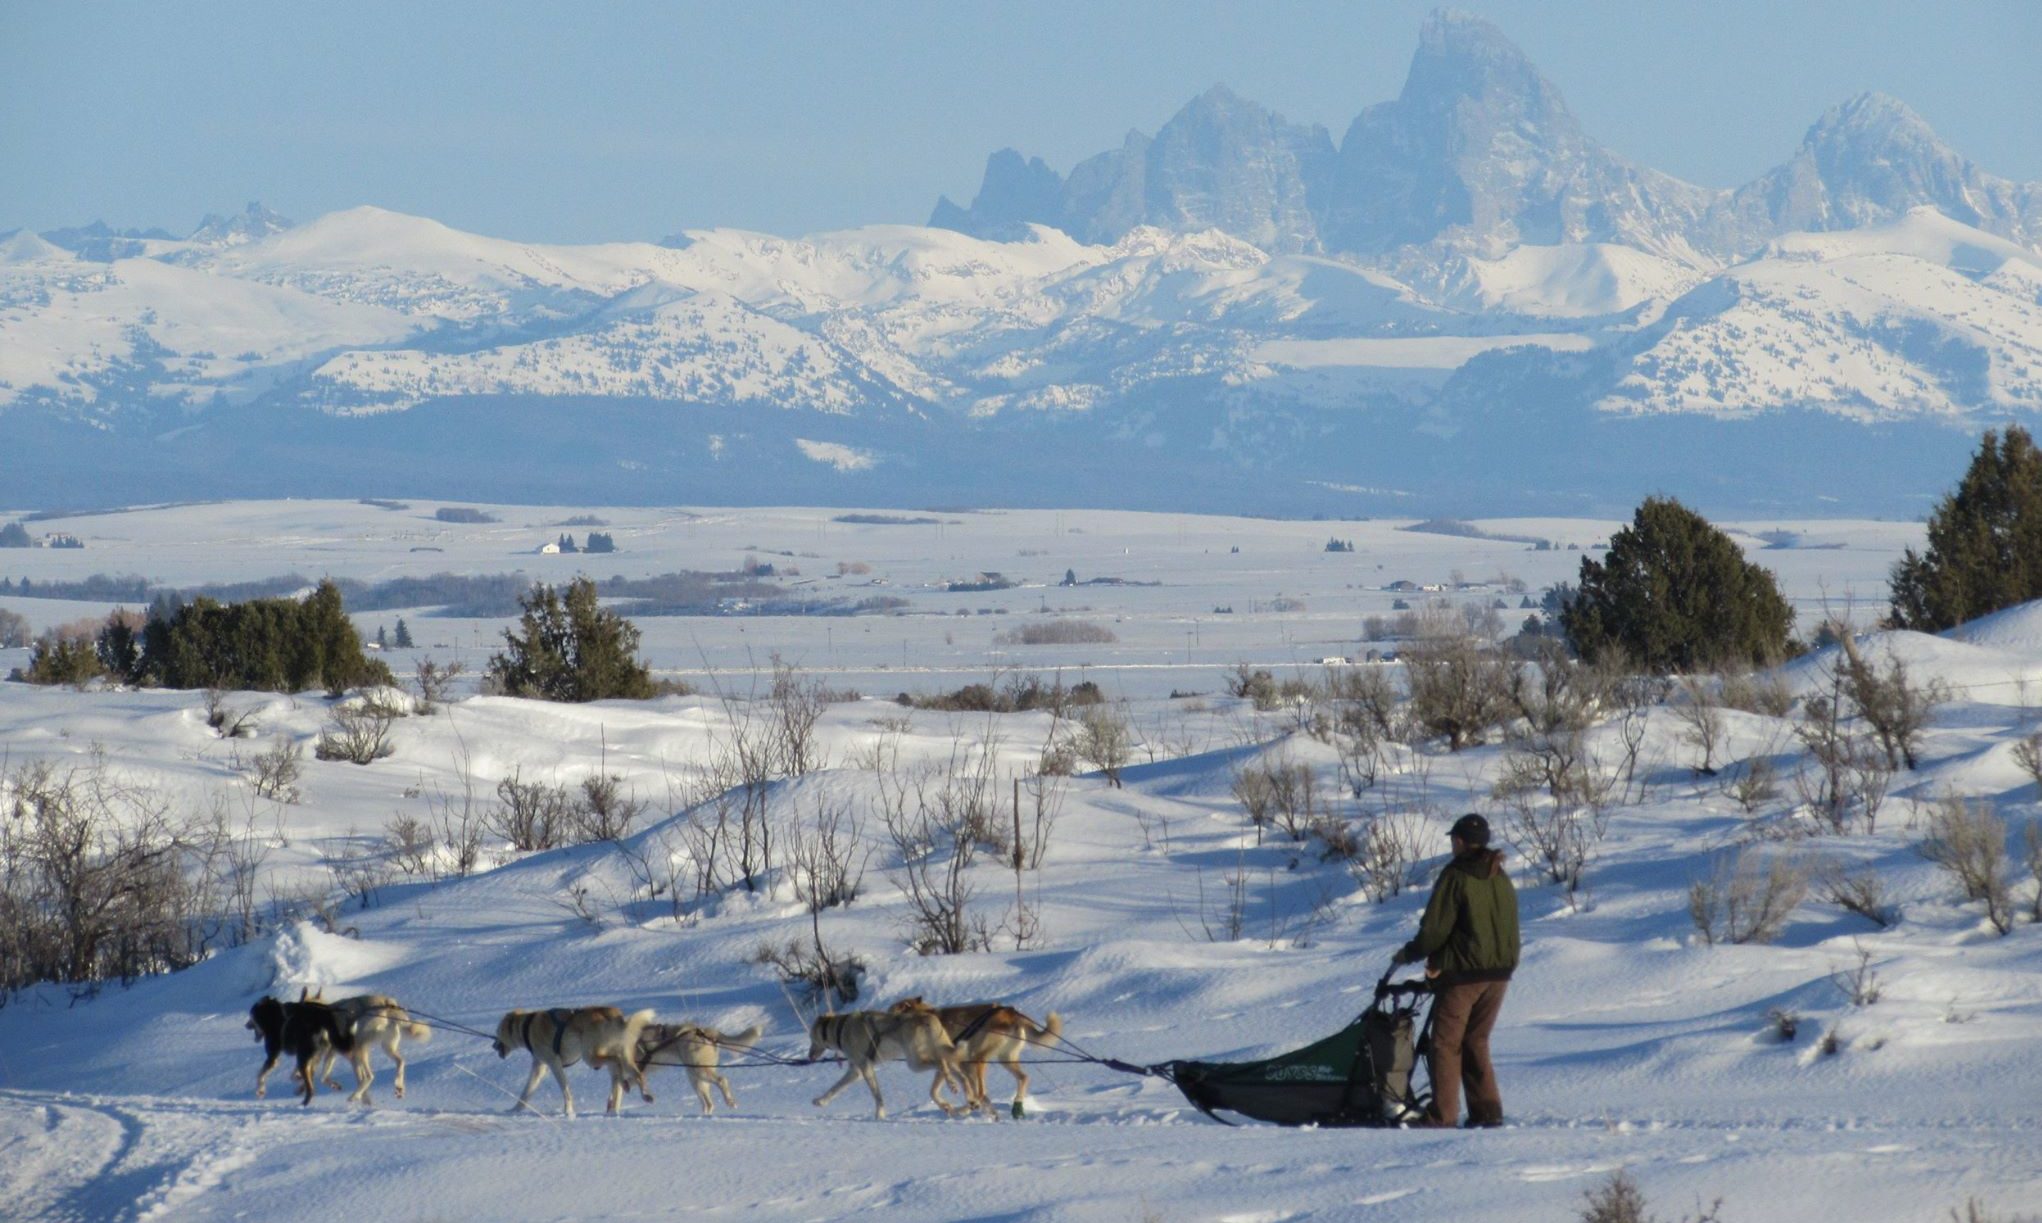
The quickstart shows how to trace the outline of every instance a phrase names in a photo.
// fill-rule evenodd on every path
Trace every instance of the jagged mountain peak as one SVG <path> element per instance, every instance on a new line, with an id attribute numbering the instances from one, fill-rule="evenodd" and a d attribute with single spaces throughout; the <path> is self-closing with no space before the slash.
<path id="1" fill-rule="evenodd" d="M 1483 18 L 1461 10 L 1436 9 L 1424 23 L 1401 96 L 1407 100 L 1423 96 L 1478 95 L 1491 92 L 1517 93 L 1565 109 L 1558 92 L 1522 51 L 1500 28 Z"/>
<path id="2" fill-rule="evenodd" d="M 201 245 L 229 246 L 257 241 L 292 228 L 295 222 L 256 201 L 251 201 L 240 214 L 207 214 L 196 229 L 188 236 L 187 241 Z"/>

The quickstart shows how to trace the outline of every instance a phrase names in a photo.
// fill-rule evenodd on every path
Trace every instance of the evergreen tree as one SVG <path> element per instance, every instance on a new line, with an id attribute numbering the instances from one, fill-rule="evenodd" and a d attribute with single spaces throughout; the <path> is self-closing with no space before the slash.
<path id="1" fill-rule="evenodd" d="M 415 643 L 407 624 L 401 616 L 397 621 L 395 635 L 395 647 L 399 649 L 410 649 L 415 647 Z"/>
<path id="2" fill-rule="evenodd" d="M 599 605 L 595 582 L 583 576 L 570 582 L 563 598 L 559 588 L 539 583 L 519 599 L 522 612 L 518 629 L 504 631 L 505 651 L 490 658 L 488 672 L 506 694 L 558 701 L 580 702 L 616 698 L 643 699 L 652 696 L 652 683 L 646 668 L 636 657 L 640 631 L 624 617 Z"/>
<path id="3" fill-rule="evenodd" d="M 379 625 L 376 636 L 376 644 L 379 649 L 385 649 L 389 648 L 389 644 L 384 626 Z"/>
<path id="4" fill-rule="evenodd" d="M 613 537 L 605 532 L 590 531 L 587 536 L 582 550 L 587 553 L 610 553 L 616 550 Z"/>
<path id="5" fill-rule="evenodd" d="M 2042 597 L 2042 454 L 2024 429 L 2011 425 L 2002 436 L 1990 430 L 1957 487 L 1939 502 L 1928 520 L 1926 553 L 1908 549 L 1891 573 L 1891 623 L 1897 627 L 1935 633 L 2011 605 Z"/>
<path id="6" fill-rule="evenodd" d="M 12 522 L 0 527 L 0 547 L 25 548 L 32 546 L 32 540 L 26 529 L 19 522 Z"/>
<path id="7" fill-rule="evenodd" d="M 1576 650 L 1590 662 L 1615 654 L 1652 673 L 1696 671 L 1736 661 L 1764 663 L 1786 655 L 1793 614 L 1769 571 L 1746 560 L 1734 541 L 1674 499 L 1649 498 L 1637 509 L 1631 526 L 1613 533 L 1605 562 L 1583 558 L 1578 589 L 1560 612 L 1561 625 Z"/>

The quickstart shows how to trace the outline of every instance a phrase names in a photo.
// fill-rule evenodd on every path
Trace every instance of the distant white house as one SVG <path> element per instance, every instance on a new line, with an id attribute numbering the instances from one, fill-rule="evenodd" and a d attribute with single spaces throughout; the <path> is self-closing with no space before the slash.
<path id="1" fill-rule="evenodd" d="M 543 544 L 538 550 L 539 554 L 554 555 L 560 554 L 562 550 L 559 543 L 556 541 Z"/>

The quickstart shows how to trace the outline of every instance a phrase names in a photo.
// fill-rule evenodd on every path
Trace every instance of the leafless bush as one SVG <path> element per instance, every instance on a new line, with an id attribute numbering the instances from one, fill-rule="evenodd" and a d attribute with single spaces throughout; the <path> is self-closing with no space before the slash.
<path id="1" fill-rule="evenodd" d="M 1706 943 L 1770 943 L 1780 935 L 1792 911 L 1806 895 L 1807 876 L 1788 856 L 1748 847 L 1731 856 L 1720 857 L 1711 876 L 1691 883 L 1688 906 L 1694 925 Z"/>
<path id="2" fill-rule="evenodd" d="M 1729 780 L 1725 790 L 1748 816 L 1756 814 L 1759 809 L 1774 801 L 1780 794 L 1777 771 L 1771 760 L 1764 756 L 1754 756 L 1747 759 Z"/>
<path id="3" fill-rule="evenodd" d="M 1251 669 L 1248 663 L 1237 663 L 1224 679 L 1226 689 L 1231 696 L 1249 699 L 1256 710 L 1266 712 L 1274 710 L 1281 701 L 1279 685 L 1268 670 Z"/>
<path id="4" fill-rule="evenodd" d="M 565 787 L 540 782 L 524 782 L 518 769 L 507 775 L 496 786 L 497 801 L 485 815 L 485 825 L 490 831 L 510 843 L 512 849 L 523 852 L 553 849 L 565 843 L 573 816 L 574 802 Z"/>
<path id="5" fill-rule="evenodd" d="M 2024 833 L 2025 864 L 2037 886 L 2030 905 L 2030 919 L 2042 924 L 2042 824 L 2030 823 Z"/>
<path id="6" fill-rule="evenodd" d="M 207 688 L 202 692 L 207 725 L 222 739 L 235 739 L 253 736 L 256 730 L 253 709 L 237 710 L 227 705 L 225 692 L 218 688 Z"/>
<path id="7" fill-rule="evenodd" d="M 1094 705 L 1084 709 L 1076 719 L 1070 742 L 1077 757 L 1102 772 L 1111 786 L 1118 789 L 1122 784 L 1121 771 L 1130 760 L 1133 748 L 1133 732 L 1124 711 L 1105 705 Z"/>
<path id="8" fill-rule="evenodd" d="M 1726 731 L 1711 676 L 1685 676 L 1679 682 L 1680 699 L 1673 704 L 1672 709 L 1682 729 L 1682 741 L 1694 750 L 1699 758 L 1693 767 L 1696 774 L 1712 777 L 1716 772 L 1713 756 L 1722 744 Z"/>
<path id="9" fill-rule="evenodd" d="M 395 752 L 391 739 L 397 714 L 383 703 L 366 699 L 356 699 L 336 706 L 326 730 L 315 743 L 314 756 L 321 761 L 343 761 L 363 765 L 391 756 Z"/>
<path id="10" fill-rule="evenodd" d="M 0 648 L 16 648 L 28 646 L 32 639 L 30 624 L 26 618 L 10 609 L 0 608 Z"/>
<path id="11" fill-rule="evenodd" d="M 1508 795 L 1505 831 L 1514 848 L 1543 878 L 1564 888 L 1571 903 L 1585 881 L 1586 867 L 1591 863 L 1606 829 L 1599 809 L 1553 803 L 1527 790 Z"/>
<path id="12" fill-rule="evenodd" d="M 1061 814 L 1068 783 L 1065 776 L 1043 771 L 1020 779 L 1020 798 L 1016 802 L 1015 861 L 1028 870 L 1039 870 L 1050 844 L 1054 828 Z M 1022 799 L 1026 799 L 1028 816 L 1024 828 Z"/>
<path id="13" fill-rule="evenodd" d="M 1649 1213 L 1645 1197 L 1626 1169 L 1619 1169 L 1597 1186 L 1584 1192 L 1585 1203 L 1578 1216 L 1580 1223 L 1659 1223 L 1658 1217 Z M 1705 1209 L 1698 1204 L 1696 1214 L 1682 1217 L 1679 1223 L 1720 1223 L 1719 1213 L 1722 1199 L 1718 1199 Z"/>
<path id="14" fill-rule="evenodd" d="M 1409 886 L 1414 866 L 1423 858 L 1422 823 L 1415 815 L 1385 812 L 1367 821 L 1358 838 L 1359 850 L 1347 863 L 1349 872 L 1371 902 L 1380 904 L 1399 895 Z"/>
<path id="15" fill-rule="evenodd" d="M 1250 824 L 1256 829 L 1257 843 L 1260 844 L 1264 828 L 1268 824 L 1274 801 L 1274 785 L 1269 768 L 1252 764 L 1236 773 L 1232 786 L 1232 794 L 1242 806 Z"/>
<path id="16" fill-rule="evenodd" d="M 27 762 L 0 779 L 0 1003 L 15 989 L 39 982 L 69 982 L 88 990 L 99 982 L 173 971 L 198 962 L 220 930 L 221 906 L 213 884 L 225 837 L 220 824 L 176 816 L 158 791 L 119 779 L 96 754 L 91 764 L 62 771 L 48 761 Z"/>
<path id="17" fill-rule="evenodd" d="M 1976 1197 L 1968 1197 L 1962 1208 L 1952 1208 L 1950 1212 L 1951 1223 L 2042 1223 L 2042 1216 L 2025 1215 L 2021 1216 L 2002 1216 L 1992 1211 L 1986 1204 Z"/>
<path id="18" fill-rule="evenodd" d="M 374 903 L 380 890 L 390 882 L 393 873 L 380 845 L 367 839 L 357 837 L 352 830 L 341 840 L 339 846 L 325 855 L 324 863 L 343 897 L 364 909 Z"/>
<path id="19" fill-rule="evenodd" d="M 1890 655 L 1883 670 L 1865 660 L 1851 633 L 1844 626 L 1837 636 L 1843 659 L 1838 667 L 1842 680 L 1842 691 L 1868 726 L 1884 752 L 1888 770 L 1916 769 L 1920 739 L 1936 706 L 1949 700 L 1948 686 L 1935 677 L 1923 685 L 1913 682 L 1902 659 Z"/>
<path id="20" fill-rule="evenodd" d="M 480 861 L 482 837 L 489 821 L 486 813 L 478 807 L 475 792 L 475 780 L 464 745 L 460 759 L 461 792 L 458 799 L 441 788 L 426 796 L 428 829 L 439 850 L 433 859 L 436 877 L 465 878 L 474 871 Z"/>
<path id="21" fill-rule="evenodd" d="M 1457 752 L 1481 739 L 1511 712 L 1510 695 L 1516 665 L 1476 635 L 1449 608 L 1435 604 L 1419 616 L 1419 636 L 1404 650 L 1412 719 L 1428 733 L 1446 738 L 1449 750 Z"/>
<path id="22" fill-rule="evenodd" d="M 871 850 L 863 838 L 859 820 L 847 805 L 819 802 L 806 822 L 795 817 L 788 826 L 788 860 L 795 894 L 811 912 L 848 904 L 858 896 Z"/>
<path id="23" fill-rule="evenodd" d="M 1972 803 L 1954 794 L 1939 801 L 1930 812 L 1926 836 L 1915 845 L 1918 853 L 1944 870 L 1958 886 L 1966 901 L 1983 901 L 1989 922 L 2000 935 L 2008 934 L 2015 920 L 2007 874 L 2007 828 L 1987 799 Z"/>
<path id="24" fill-rule="evenodd" d="M 1001 634 L 997 640 L 1002 644 L 1045 645 L 1103 644 L 1117 642 L 1117 636 L 1110 628 L 1092 621 L 1076 619 L 1026 623 L 1009 633 Z"/>
<path id="25" fill-rule="evenodd" d="M 905 930 L 909 943 L 919 954 L 954 954 L 988 947 L 991 932 L 973 919 L 969 905 L 976 890 L 967 873 L 974 851 L 974 836 L 960 802 L 943 796 L 955 794 L 951 786 L 940 787 L 933 802 L 926 776 L 882 789 L 881 814 L 900 863 L 890 876 L 907 899 Z"/>
<path id="26" fill-rule="evenodd" d="M 831 1010 L 858 1002 L 867 965 L 858 955 L 831 955 L 818 937 L 805 938 L 795 937 L 782 944 L 763 941 L 753 953 L 752 962 L 775 970 L 782 983 L 799 991 L 803 1001 L 812 1006 Z"/>
<path id="27" fill-rule="evenodd" d="M 390 860 L 407 876 L 428 877 L 434 860 L 435 836 L 429 825 L 413 816 L 400 814 L 392 818 L 385 828 L 385 849 Z"/>
<path id="28" fill-rule="evenodd" d="M 256 796 L 289 805 L 298 802 L 301 796 L 296 784 L 302 773 L 303 748 L 287 735 L 280 734 L 273 739 L 269 748 L 249 758 L 244 766 L 237 764 L 248 778 Z"/>
<path id="29" fill-rule="evenodd" d="M 1831 983 L 1851 1006 L 1861 1008 L 1876 1004 L 1882 996 L 1882 985 L 1877 972 L 1873 969 L 1871 952 L 1857 944 L 1855 963 L 1831 974 Z"/>
<path id="30" fill-rule="evenodd" d="M 464 666 L 459 661 L 442 666 L 428 655 L 418 660 L 415 681 L 418 689 L 417 712 L 422 715 L 432 715 L 443 704 L 455 680 L 464 673 Z"/>
<path id="31" fill-rule="evenodd" d="M 573 802 L 570 813 L 572 834 L 576 842 L 621 841 L 644 810 L 645 804 L 632 793 L 623 790 L 623 778 L 615 774 L 596 773 L 581 780 L 579 798 Z"/>
<path id="32" fill-rule="evenodd" d="M 1834 833 L 1848 832 L 1854 818 L 1861 820 L 1867 833 L 1873 832 L 1890 784 L 1891 768 L 1885 755 L 1856 730 L 1845 713 L 1846 690 L 1843 670 L 1833 665 L 1829 669 L 1829 692 L 1808 697 L 1795 733 L 1808 752 L 1811 768 L 1797 771 L 1796 786 L 1803 801 Z"/>
<path id="33" fill-rule="evenodd" d="M 782 776 L 792 777 L 801 776 L 825 765 L 815 735 L 815 727 L 827 704 L 827 692 L 820 680 L 804 680 L 796 669 L 775 655 L 773 661 L 773 680 L 767 704 L 773 769 Z"/>
<path id="34" fill-rule="evenodd" d="M 1791 711 L 1795 699 L 1783 675 L 1776 670 L 1755 671 L 1731 670 L 1722 675 L 1719 692 L 1721 705 L 1744 712 L 1778 719 L 1785 718 Z"/>
<path id="35" fill-rule="evenodd" d="M 1511 707 L 1535 736 L 1583 731 L 1595 721 L 1609 698 L 1613 676 L 1604 669 L 1587 665 L 1572 657 L 1560 641 L 1542 637 L 1534 646 L 1529 666 L 1515 668 L 1510 674 L 1508 691 Z"/>
<path id="36" fill-rule="evenodd" d="M 1385 670 L 1375 667 L 1329 667 L 1325 673 L 1324 696 L 1331 709 L 1330 734 L 1340 756 L 1342 782 L 1356 798 L 1374 786 L 1382 769 L 1384 745 L 1399 736 L 1400 699 Z"/>
<path id="37" fill-rule="evenodd" d="M 2015 761 L 2036 783 L 2038 788 L 2042 788 L 2042 733 L 2029 735 L 2016 743 L 2012 753 Z"/>
<path id="38" fill-rule="evenodd" d="M 1894 910 L 1885 902 L 1883 885 L 1878 874 L 1870 869 L 1853 871 L 1834 863 L 1823 866 L 1814 872 L 1812 881 L 1818 899 L 1866 919 L 1882 929 L 1891 926 L 1895 920 Z"/>

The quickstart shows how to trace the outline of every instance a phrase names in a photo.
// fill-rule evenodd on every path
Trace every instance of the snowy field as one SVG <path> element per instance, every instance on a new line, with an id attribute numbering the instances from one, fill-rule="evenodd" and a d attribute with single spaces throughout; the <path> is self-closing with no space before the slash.
<path id="1" fill-rule="evenodd" d="M 1895 773 L 1873 828 L 1798 837 L 1795 719 L 1725 710 L 1718 776 L 1702 776 L 1676 710 L 1649 711 L 1632 781 L 1614 792 L 1580 892 L 1571 898 L 1515 853 L 1527 947 L 1495 1041 L 1510 1128 L 1470 1133 L 1218 1126 L 1164 1083 L 1058 1057 L 1035 1068 L 1027 1119 L 944 1118 L 905 1068 L 882 1070 L 890 1117 L 878 1122 L 862 1086 L 816 1108 L 837 1067 L 734 1066 L 738 1108 L 703 1117 L 678 1070 L 654 1071 L 656 1101 L 601 1115 L 606 1076 L 578 1068 L 572 1122 L 550 1080 L 517 1112 L 527 1059 L 448 1027 L 414 1051 L 402 1102 L 380 1060 L 372 1108 L 330 1091 L 301 1108 L 281 1070 L 258 1101 L 246 1008 L 264 994 L 385 992 L 438 1021 L 488 1030 L 508 1008 L 609 1003 L 732 1029 L 762 1023 L 766 1051 L 800 1057 L 808 1008 L 753 957 L 812 928 L 787 871 L 698 898 L 686 826 L 704 767 L 740 733 L 775 652 L 838 691 L 816 728 L 823 768 L 772 785 L 768 812 L 789 829 L 828 809 L 851 814 L 869 851 L 858 898 L 818 917 L 826 944 L 867 961 L 861 1001 L 1001 999 L 1037 1017 L 1057 1011 L 1076 1050 L 1138 1063 L 1265 1056 L 1345 1025 L 1413 927 L 1458 811 L 1508 812 L 1492 794 L 1509 749 L 1386 746 L 1376 784 L 1354 794 L 1334 747 L 1223 689 L 1234 662 L 1317 679 L 1323 657 L 1365 657 L 1364 618 L 1392 615 L 1392 581 L 1451 586 L 1455 603 L 1504 601 L 1507 627 L 1621 523 L 1484 519 L 1490 540 L 1400 530 L 1397 522 L 1296 522 L 1094 512 L 930 512 L 933 524 L 853 525 L 819 508 L 706 511 L 492 507 L 499 524 L 442 524 L 434 508 L 282 502 L 202 505 L 30 523 L 80 537 L 83 550 L 0 550 L 0 578 L 134 574 L 173 586 L 299 574 L 363 578 L 519 571 L 549 580 L 773 563 L 780 583 L 821 603 L 892 595 L 903 615 L 643 617 L 645 655 L 705 694 L 570 708 L 464 693 L 436 714 L 397 722 L 393 755 L 366 767 L 306 758 L 295 804 L 255 797 L 244 761 L 278 734 L 309 746 L 332 712 L 323 696 L 233 695 L 260 737 L 224 742 L 207 727 L 199 693 L 0 689 L 0 756 L 113 776 L 182 809 L 224 811 L 259 864 L 272 925 L 190 970 L 81 998 L 43 987 L 0 1006 L 0 1216 L 28 1219 L 586 1219 L 1413 1220 L 1570 1220 L 1611 1170 L 1627 1168 L 1665 1220 L 1721 1200 L 1720 1220 L 1940 1220 L 1975 1197 L 1996 1219 L 2042 1213 L 2042 928 L 2024 916 L 2037 884 L 2016 860 L 2013 896 L 2024 914 L 2003 938 L 1914 847 L 1936 800 L 1955 793 L 1996 802 L 2018 860 L 2038 793 L 2013 751 L 2042 721 L 2042 607 L 2019 608 L 1945 637 L 1873 634 L 1865 648 L 1949 685 L 1912 772 Z M 904 777 L 938 790 L 984 776 L 1008 819 L 1010 787 L 1059 731 L 1048 713 L 955 714 L 892 702 L 1021 670 L 1098 682 L 1135 731 L 1123 788 L 1085 771 L 1058 786 L 1039 868 L 1015 874 L 985 850 L 965 874 L 992 949 L 926 958 L 907 949 L 902 864 L 879 814 Z M 409 872 L 386 856 L 386 828 L 493 794 L 510 774 L 569 785 L 607 771 L 646 807 L 625 841 L 517 855 L 495 841 L 465 878 L 433 854 Z M 1872 874 L 1895 921 L 1883 928 L 1808 893 L 1771 944 L 1705 943 L 1689 916 L 1689 889 L 1745 846 Z M 1867 623 L 1883 610 L 1886 571 L 1920 524 L 1812 520 L 1731 524 L 1754 558 L 1775 569 L 1809 632 L 1824 605 Z M 1318 841 L 1250 827 L 1232 791 L 1246 769 L 1308 765 L 1336 819 L 1393 821 L 1422 848 L 1409 888 L 1376 904 Z M 366 636 L 404 617 L 420 648 L 385 655 L 402 678 L 422 654 L 480 669 L 503 621 L 446 619 L 422 608 L 358 614 Z M 1109 627 L 1117 640 L 1086 646 L 1009 644 L 1045 608 Z M 606 519 L 614 556 L 534 554 L 585 512 Z M 40 629 L 108 606 L 0 596 Z M 1747 812 L 1734 790 L 1756 757 L 1784 780 Z M 1612 717 L 1589 733 L 1592 754 L 1614 769 L 1623 730 Z M 1795 694 L 1823 685 L 1826 653 L 1784 669 Z M 378 885 L 336 905 L 339 874 L 381 864 Z M 1878 1001 L 1855 1006 L 1835 980 L 1864 964 Z M 971 594 L 943 588 L 995 570 L 1021 585 Z M 1131 584 L 1058 587 L 1065 570 Z M 1777 1036 L 1774 1012 L 1800 1016 L 1794 1040 Z"/>

